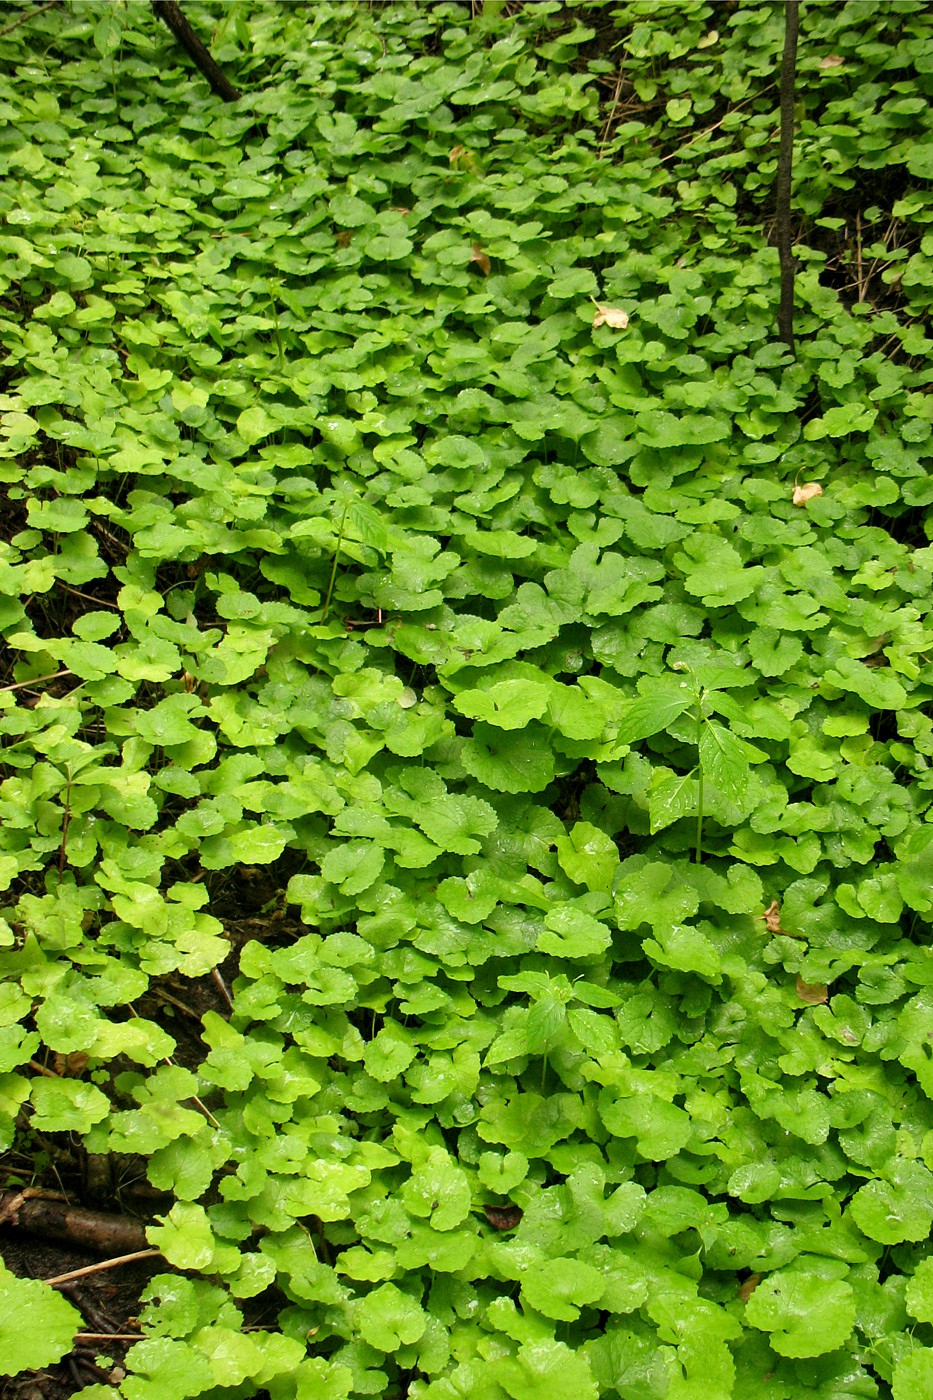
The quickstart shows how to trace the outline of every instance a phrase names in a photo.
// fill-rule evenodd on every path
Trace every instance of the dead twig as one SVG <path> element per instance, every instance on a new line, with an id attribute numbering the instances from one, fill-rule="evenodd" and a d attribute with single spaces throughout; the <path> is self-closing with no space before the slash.
<path id="1" fill-rule="evenodd" d="M 611 135 L 612 125 L 619 103 L 624 73 L 624 62 L 620 66 L 616 82 L 610 111 L 603 128 L 598 155 L 601 158 Z"/>
<path id="2" fill-rule="evenodd" d="M 0 30 L 0 38 L 36 17 L 40 14 L 56 6 L 60 0 L 46 0 L 48 1 L 37 8 L 30 9 L 15 20 Z"/>
<path id="3" fill-rule="evenodd" d="M 218 969 L 214 968 L 211 975 L 219 991 L 229 1007 L 233 1009 L 233 1001 L 221 975 Z"/>
<path id="4" fill-rule="evenodd" d="M 144 1227 L 124 1217 L 70 1205 L 63 1196 L 28 1188 L 22 1191 L 0 1193 L 0 1223 L 46 1238 L 69 1241 L 98 1254 L 115 1256 L 148 1248 Z"/>
<path id="5" fill-rule="evenodd" d="M 176 0 L 152 0 L 153 10 L 161 18 L 207 79 L 212 90 L 226 101 L 231 102 L 239 99 L 240 93 L 222 71 L 185 16 Z"/>
<path id="6" fill-rule="evenodd" d="M 135 1342 L 141 1339 L 141 1333 L 102 1333 L 80 1332 L 75 1335 L 75 1343 L 106 1341 L 130 1341 Z"/>
<path id="7" fill-rule="evenodd" d="M 57 672 L 31 678 L 27 681 L 0 686 L 0 693 L 30 689 L 42 683 L 65 676 L 70 676 L 76 674 L 67 668 L 63 668 Z"/>
<path id="8" fill-rule="evenodd" d="M 151 1247 L 105 1260 L 53 1277 L 43 1280 L 48 1284 L 54 1287 L 78 1279 L 143 1259 L 160 1256 L 160 1250 Z"/>

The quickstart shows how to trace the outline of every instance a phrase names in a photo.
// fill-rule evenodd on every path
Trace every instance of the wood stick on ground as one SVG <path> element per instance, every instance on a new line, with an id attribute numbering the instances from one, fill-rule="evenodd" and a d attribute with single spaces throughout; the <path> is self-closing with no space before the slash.
<path id="1" fill-rule="evenodd" d="M 103 1341 L 107 1342 L 122 1341 L 135 1342 L 141 1340 L 141 1333 L 102 1333 L 80 1332 L 75 1335 L 75 1343 Z"/>
<path id="2" fill-rule="evenodd" d="M 194 30 L 175 0 L 152 0 L 153 10 L 161 18 L 207 79 L 212 90 L 226 101 L 230 102 L 238 100 L 240 96 L 238 89 L 229 81 Z"/>
<path id="3" fill-rule="evenodd" d="M 86 1276 L 98 1273 L 142 1259 L 160 1256 L 160 1250 L 151 1247 L 146 1249 L 135 1251 L 124 1255 L 111 1258 L 43 1280 L 51 1286 L 58 1286 Z"/>
<path id="4" fill-rule="evenodd" d="M 148 1249 L 144 1228 L 136 1222 L 121 1216 L 91 1210 L 27 1191 L 0 1193 L 0 1223 L 51 1239 L 65 1240 L 102 1255 L 114 1256 Z"/>

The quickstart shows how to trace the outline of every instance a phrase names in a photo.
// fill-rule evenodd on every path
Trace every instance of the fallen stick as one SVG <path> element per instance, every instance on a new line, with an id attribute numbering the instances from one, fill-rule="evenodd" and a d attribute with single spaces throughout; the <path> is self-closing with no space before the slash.
<path id="1" fill-rule="evenodd" d="M 160 1256 L 160 1250 L 153 1248 L 147 1248 L 104 1260 L 92 1265 L 86 1266 L 43 1280 L 51 1286 L 58 1286 L 86 1276 L 94 1274 L 138 1260 Z"/>
<path id="2" fill-rule="evenodd" d="M 59 1196 L 28 1190 L 0 1193 L 0 1223 L 51 1239 L 69 1241 L 98 1254 L 116 1256 L 146 1250 L 148 1246 L 143 1226 L 124 1217 L 70 1205 Z"/>

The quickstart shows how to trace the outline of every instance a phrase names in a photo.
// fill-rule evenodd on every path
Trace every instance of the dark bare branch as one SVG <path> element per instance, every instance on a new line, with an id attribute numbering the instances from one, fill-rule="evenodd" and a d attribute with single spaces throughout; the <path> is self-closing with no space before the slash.
<path id="1" fill-rule="evenodd" d="M 228 80 L 186 18 L 176 0 L 152 0 L 153 10 L 165 23 L 207 79 L 213 91 L 227 102 L 236 101 L 240 96 L 238 89 Z"/>
<path id="2" fill-rule="evenodd" d="M 791 217 L 791 185 L 794 143 L 794 109 L 796 56 L 799 26 L 799 0 L 785 0 L 785 37 L 780 82 L 780 147 L 776 186 L 776 239 L 779 255 L 781 280 L 778 319 L 778 336 L 794 352 L 793 318 L 795 266 Z"/>

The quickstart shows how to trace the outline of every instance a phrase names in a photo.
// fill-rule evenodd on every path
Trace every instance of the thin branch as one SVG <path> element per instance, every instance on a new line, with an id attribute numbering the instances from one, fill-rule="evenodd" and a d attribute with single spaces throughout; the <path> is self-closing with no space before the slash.
<path id="1" fill-rule="evenodd" d="M 43 1280 L 52 1287 L 64 1284 L 76 1279 L 99 1273 L 138 1260 L 160 1256 L 161 1251 L 153 1247 L 115 1257 L 56 1276 Z"/>
<path id="2" fill-rule="evenodd" d="M 75 1335 L 75 1343 L 106 1341 L 110 1342 L 125 1341 L 139 1341 L 143 1338 L 140 1333 L 106 1333 L 80 1332 Z"/>
<path id="3" fill-rule="evenodd" d="M 610 138 L 613 120 L 618 109 L 624 73 L 624 61 L 619 70 L 615 85 L 611 109 L 604 125 L 598 154 L 601 158 Z"/>
<path id="4" fill-rule="evenodd" d="M 46 0 L 48 1 L 37 8 L 30 8 L 23 14 L 14 21 L 0 30 L 0 38 L 1 38 L 45 11 L 55 7 L 59 2 L 59 0 Z"/>
<path id="5" fill-rule="evenodd" d="M 240 93 L 224 74 L 185 16 L 176 0 L 152 0 L 153 10 L 161 18 L 207 79 L 212 90 L 226 101 L 231 102 L 239 99 Z"/>
<path id="6" fill-rule="evenodd" d="M 681 155 L 683 151 L 713 134 L 724 125 L 729 116 L 738 111 L 750 102 L 757 100 L 768 93 L 777 84 L 768 84 L 767 86 L 739 102 L 735 103 L 724 116 L 710 126 L 681 144 L 675 150 L 660 158 L 659 164 L 663 164 Z"/>
<path id="7" fill-rule="evenodd" d="M 62 1078 L 52 1070 L 41 1064 L 35 1060 L 29 1060 L 29 1067 L 40 1075 L 57 1079 Z"/>
<path id="8" fill-rule="evenodd" d="M 218 969 L 214 968 L 211 975 L 222 996 L 230 1008 L 233 1009 L 233 1001 L 221 975 Z"/>
<path id="9" fill-rule="evenodd" d="M 785 0 L 785 37 L 780 79 L 780 113 L 781 117 L 780 144 L 776 186 L 776 235 L 780 264 L 780 300 L 778 314 L 778 336 L 794 352 L 793 318 L 795 261 L 793 255 L 791 213 L 791 186 L 794 146 L 794 109 L 796 56 L 799 27 L 799 0 Z"/>
<path id="10" fill-rule="evenodd" d="M 32 678 L 27 681 L 7 685 L 0 687 L 0 693 L 9 692 L 32 688 L 41 683 L 58 678 L 75 674 L 70 669 L 65 668 L 56 672 Z"/>

